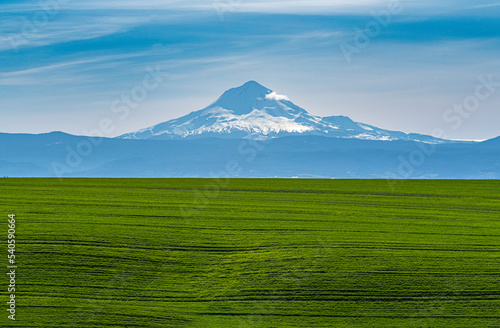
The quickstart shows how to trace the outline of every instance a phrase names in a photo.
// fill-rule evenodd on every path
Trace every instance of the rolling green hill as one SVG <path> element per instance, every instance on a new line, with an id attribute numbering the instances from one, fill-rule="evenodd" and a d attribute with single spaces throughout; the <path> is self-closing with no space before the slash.
<path id="1" fill-rule="evenodd" d="M 351 327 L 500 327 L 500 181 L 283 180 L 120 179 L 0 179 L 0 213 L 3 217 L 2 246 L 4 269 L 7 265 L 8 214 L 16 214 L 16 322 L 7 318 L 7 278 L 0 280 L 4 307 L 0 327 Z"/>

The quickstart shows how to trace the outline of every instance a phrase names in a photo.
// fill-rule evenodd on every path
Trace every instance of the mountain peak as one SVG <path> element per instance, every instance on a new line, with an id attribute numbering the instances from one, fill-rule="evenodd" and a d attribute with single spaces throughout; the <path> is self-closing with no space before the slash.
<path id="1" fill-rule="evenodd" d="M 267 95 L 271 94 L 273 91 L 254 81 L 249 81 L 241 86 L 227 90 L 218 100 L 209 107 L 219 107 L 233 111 L 237 114 L 247 114 L 253 111 L 254 107 L 259 107 L 259 103 L 265 100 Z"/>
<path id="2" fill-rule="evenodd" d="M 247 89 L 253 89 L 270 90 L 259 83 L 255 81 L 252 80 L 247 82 L 241 86 L 240 87 L 240 88 Z"/>
<path id="3" fill-rule="evenodd" d="M 241 97 L 248 98 L 246 99 L 252 98 L 256 99 L 257 98 L 264 98 L 268 94 L 273 91 L 265 87 L 255 81 L 249 81 L 244 84 L 238 87 L 227 90 L 221 97 L 221 98 L 230 96 L 235 97 L 239 97 L 241 102 Z"/>
<path id="4" fill-rule="evenodd" d="M 151 138 L 160 139 L 197 138 L 208 137 L 264 139 L 295 135 L 315 135 L 342 138 L 350 138 L 380 140 L 411 140 L 435 143 L 442 142 L 429 136 L 408 135 L 402 132 L 384 130 L 376 127 L 355 122 L 347 117 L 338 116 L 321 118 L 310 114 L 305 110 L 295 104 L 286 96 L 275 92 L 254 81 L 249 81 L 241 86 L 227 90 L 213 103 L 205 108 L 182 117 L 125 135 L 120 137 L 124 138 L 147 139 Z"/>

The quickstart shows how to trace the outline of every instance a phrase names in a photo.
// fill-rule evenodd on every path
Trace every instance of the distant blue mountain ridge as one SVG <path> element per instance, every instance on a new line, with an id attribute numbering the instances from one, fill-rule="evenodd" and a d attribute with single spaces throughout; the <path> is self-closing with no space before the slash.
<path id="1" fill-rule="evenodd" d="M 385 130 L 366 124 L 355 122 L 344 116 L 318 117 L 295 105 L 286 97 L 266 88 L 253 80 L 240 87 L 228 90 L 210 106 L 182 117 L 115 138 L 102 138 L 70 135 L 60 132 L 34 135 L 30 134 L 0 134 L 0 176 L 19 177 L 179 177 L 290 178 L 366 178 L 389 179 L 500 179 L 500 137 L 482 142 L 457 142 L 424 135 Z"/>

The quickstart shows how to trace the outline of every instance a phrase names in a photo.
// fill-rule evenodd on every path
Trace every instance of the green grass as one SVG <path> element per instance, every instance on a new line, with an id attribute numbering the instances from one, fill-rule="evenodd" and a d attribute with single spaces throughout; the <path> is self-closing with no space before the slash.
<path id="1" fill-rule="evenodd" d="M 500 327 L 500 181 L 414 181 L 354 180 L 237 180 L 223 181 L 192 179 L 0 179 L 0 207 L 4 269 L 7 264 L 6 238 L 8 214 L 17 214 L 17 314 L 15 323 L 7 319 L 7 293 L 3 292 L 0 327 L 365 327 Z M 0 288 L 5 291 L 9 280 L 0 280 Z"/>

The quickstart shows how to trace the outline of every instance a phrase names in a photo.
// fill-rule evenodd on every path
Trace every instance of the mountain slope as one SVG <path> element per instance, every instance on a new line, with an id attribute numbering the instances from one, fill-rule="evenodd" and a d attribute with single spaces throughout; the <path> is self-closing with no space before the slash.
<path id="1" fill-rule="evenodd" d="M 442 143 L 447 141 L 428 136 L 385 130 L 370 125 L 353 122 L 350 118 L 343 116 L 320 117 L 309 114 L 307 111 L 291 102 L 286 96 L 278 94 L 254 81 L 250 81 L 239 87 L 228 90 L 215 102 L 202 110 L 196 111 L 177 119 L 172 120 L 135 132 L 118 137 L 124 139 L 158 139 L 162 140 L 175 139 L 189 139 L 206 137 L 229 138 L 242 138 L 260 140 L 287 136 L 308 135 L 342 138 L 352 138 L 370 140 L 408 140 L 432 143 Z"/>

